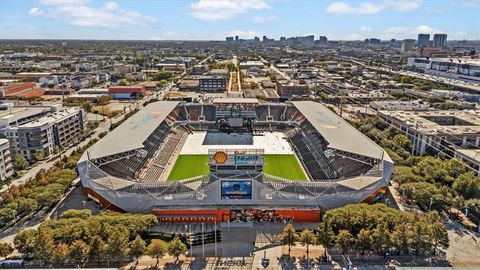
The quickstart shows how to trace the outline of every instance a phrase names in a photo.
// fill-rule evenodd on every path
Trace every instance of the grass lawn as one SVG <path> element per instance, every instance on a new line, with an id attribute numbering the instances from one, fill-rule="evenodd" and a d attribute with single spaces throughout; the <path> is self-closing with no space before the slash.
<path id="1" fill-rule="evenodd" d="M 307 181 L 307 178 L 304 173 L 301 166 L 294 154 L 289 154 L 275 155 L 271 154 L 269 155 L 265 155 L 265 162 L 264 173 L 272 175 L 277 176 L 291 180 Z"/>
<path id="2" fill-rule="evenodd" d="M 167 181 L 174 181 L 181 180 L 193 177 L 207 174 L 209 171 L 208 159 L 208 155 L 179 155 L 169 176 Z"/>
<path id="3" fill-rule="evenodd" d="M 264 172 L 268 174 L 292 180 L 306 181 L 307 179 L 302 169 L 301 165 L 293 154 L 285 154 L 283 155 L 265 155 L 265 163 Z M 169 181 L 176 181 L 207 174 L 209 172 L 208 159 L 208 155 L 180 155 L 177 159 L 171 172 L 168 178 Z"/>

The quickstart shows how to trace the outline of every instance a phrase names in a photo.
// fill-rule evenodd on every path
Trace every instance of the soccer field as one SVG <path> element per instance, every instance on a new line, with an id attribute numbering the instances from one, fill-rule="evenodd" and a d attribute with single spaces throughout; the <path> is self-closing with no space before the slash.
<path id="1" fill-rule="evenodd" d="M 281 155 L 265 155 L 265 160 L 264 173 L 272 175 L 277 176 L 291 180 L 306 181 L 308 180 L 304 173 L 300 164 L 295 156 L 291 154 L 283 154 Z"/>
<path id="2" fill-rule="evenodd" d="M 300 164 L 294 155 L 291 154 L 279 155 L 270 154 L 272 155 L 264 155 L 265 163 L 264 172 L 268 174 L 292 180 L 306 181 L 307 179 L 302 169 Z M 168 178 L 168 181 L 176 181 L 206 174 L 209 172 L 208 155 L 180 155 L 177 159 L 173 168 Z"/>

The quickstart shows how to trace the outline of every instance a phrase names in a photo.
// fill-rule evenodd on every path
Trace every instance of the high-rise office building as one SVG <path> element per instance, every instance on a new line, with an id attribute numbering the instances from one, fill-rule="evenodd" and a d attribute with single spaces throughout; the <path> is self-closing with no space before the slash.
<path id="1" fill-rule="evenodd" d="M 381 42 L 381 40 L 376 38 L 370 38 L 369 43 L 372 45 L 379 45 Z"/>
<path id="2" fill-rule="evenodd" d="M 239 36 L 237 34 L 235 37 L 235 41 L 238 42 L 239 40 Z"/>
<path id="3" fill-rule="evenodd" d="M 418 49 L 419 48 L 427 47 L 429 45 L 430 35 L 431 34 L 418 34 L 417 45 Z"/>
<path id="4" fill-rule="evenodd" d="M 401 52 L 408 52 L 413 50 L 414 49 L 415 41 L 414 39 L 405 39 L 402 41 Z"/>
<path id="5" fill-rule="evenodd" d="M 433 47 L 437 47 L 444 48 L 447 46 L 447 34 L 434 34 L 433 39 Z"/>
<path id="6" fill-rule="evenodd" d="M 226 42 L 229 43 L 233 42 L 234 40 L 234 38 L 232 37 L 226 37 Z"/>
<path id="7" fill-rule="evenodd" d="M 326 36 L 320 36 L 319 38 L 319 42 L 322 44 L 324 44 L 328 42 L 328 40 Z"/>

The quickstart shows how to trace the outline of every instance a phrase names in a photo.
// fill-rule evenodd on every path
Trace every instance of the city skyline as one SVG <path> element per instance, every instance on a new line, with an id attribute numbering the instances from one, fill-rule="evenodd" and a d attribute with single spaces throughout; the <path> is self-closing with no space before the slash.
<path id="1" fill-rule="evenodd" d="M 282 36 L 294 36 L 315 35 L 316 40 L 320 36 L 327 36 L 329 40 L 361 40 L 374 37 L 384 40 L 394 39 L 416 39 L 419 33 L 431 34 L 442 33 L 448 34 L 448 40 L 480 40 L 480 22 L 473 18 L 478 18 L 480 14 L 480 0 L 438 1 L 416 0 L 327 1 L 253 0 L 236 1 L 232 0 L 138 1 L 47 0 L 32 0 L 18 1 L 8 0 L 0 2 L 0 39 L 101 39 L 124 40 L 225 40 L 225 36 L 238 36 L 244 39 L 266 36 L 277 40 Z"/>

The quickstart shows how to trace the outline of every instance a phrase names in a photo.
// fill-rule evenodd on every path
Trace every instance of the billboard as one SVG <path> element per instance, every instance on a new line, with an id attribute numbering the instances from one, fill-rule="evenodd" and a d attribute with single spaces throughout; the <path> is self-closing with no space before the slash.
<path id="1" fill-rule="evenodd" d="M 221 199 L 224 200 L 233 200 L 252 199 L 252 181 L 221 181 Z"/>
<path id="2" fill-rule="evenodd" d="M 209 162 L 210 166 L 263 166 L 264 157 L 264 153 L 263 149 L 253 149 L 243 150 L 227 149 L 217 150 L 209 149 Z"/>

